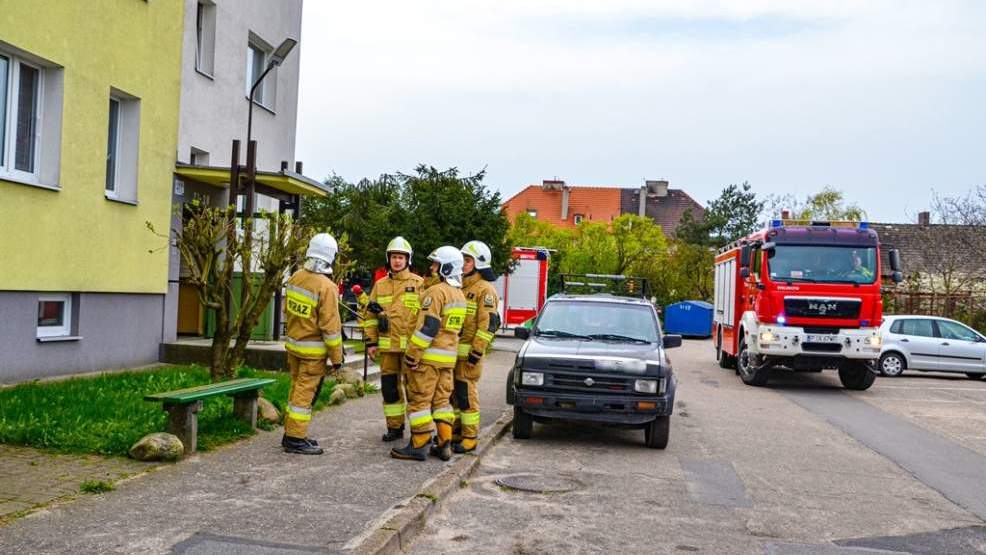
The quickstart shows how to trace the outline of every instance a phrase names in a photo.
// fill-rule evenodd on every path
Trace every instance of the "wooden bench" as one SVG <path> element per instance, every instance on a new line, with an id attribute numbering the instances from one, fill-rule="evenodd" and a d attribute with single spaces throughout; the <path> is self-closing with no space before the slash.
<path id="1" fill-rule="evenodd" d="M 234 415 L 256 427 L 257 417 L 257 399 L 261 389 L 277 380 L 266 378 L 244 378 L 145 396 L 143 400 L 163 403 L 163 408 L 168 414 L 168 432 L 178 437 L 184 445 L 186 455 L 197 451 L 197 414 L 202 407 L 202 400 L 211 397 L 223 395 L 234 397 Z"/>

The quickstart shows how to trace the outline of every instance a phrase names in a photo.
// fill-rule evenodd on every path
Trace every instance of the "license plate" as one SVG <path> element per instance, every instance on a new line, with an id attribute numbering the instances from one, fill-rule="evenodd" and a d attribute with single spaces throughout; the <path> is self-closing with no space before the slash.
<path id="1" fill-rule="evenodd" d="M 807 334 L 806 337 L 806 342 L 821 343 L 838 343 L 840 338 L 836 335 L 819 335 Z"/>

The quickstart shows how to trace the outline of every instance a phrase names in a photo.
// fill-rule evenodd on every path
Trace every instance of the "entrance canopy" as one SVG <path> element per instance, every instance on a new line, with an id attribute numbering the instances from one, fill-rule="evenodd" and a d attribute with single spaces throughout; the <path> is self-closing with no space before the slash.
<path id="1" fill-rule="evenodd" d="M 330 189 L 327 185 L 313 179 L 288 170 L 274 172 L 268 171 L 256 171 L 256 192 L 277 198 L 287 195 L 312 196 L 323 197 L 328 196 Z M 200 166 L 183 164 L 178 163 L 176 167 L 175 174 L 185 179 L 226 189 L 231 180 L 229 167 Z"/>

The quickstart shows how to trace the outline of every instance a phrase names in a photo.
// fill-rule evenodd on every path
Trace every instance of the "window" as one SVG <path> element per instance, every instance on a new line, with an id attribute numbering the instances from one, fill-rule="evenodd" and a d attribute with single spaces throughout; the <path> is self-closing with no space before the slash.
<path id="1" fill-rule="evenodd" d="M 907 319 L 899 322 L 900 325 L 898 333 L 902 335 L 906 335 L 924 337 L 934 337 L 935 335 L 932 321 L 927 319 Z"/>
<path id="2" fill-rule="evenodd" d="M 197 166 L 209 166 L 209 162 L 210 158 L 209 152 L 199 149 L 195 147 L 191 147 L 190 156 L 190 164 Z"/>
<path id="3" fill-rule="evenodd" d="M 137 183 L 140 115 L 140 100 L 118 90 L 112 90 L 108 105 L 108 123 L 105 190 L 107 199 L 133 203 L 137 202 Z"/>
<path id="4" fill-rule="evenodd" d="M 211 78 L 214 71 L 214 61 L 216 18 L 216 6 L 212 1 L 200 0 L 197 2 L 196 23 L 196 46 L 195 69 Z"/>
<path id="5" fill-rule="evenodd" d="M 785 245 L 776 246 L 768 252 L 768 269 L 770 279 L 775 282 L 810 282 L 870 284 L 875 282 L 877 263 L 875 247 Z"/>
<path id="6" fill-rule="evenodd" d="M 537 217 L 537 210 L 533 209 L 528 209 L 527 212 L 528 215 L 532 218 L 536 219 Z"/>
<path id="7" fill-rule="evenodd" d="M 977 341 L 981 338 L 976 332 L 965 326 L 954 322 L 940 320 L 937 322 L 942 339 L 947 339 L 967 341 Z"/>
<path id="8" fill-rule="evenodd" d="M 0 52 L 0 178 L 31 184 L 57 187 L 60 153 L 62 73 L 59 69 L 44 66 L 31 55 Z"/>
<path id="9" fill-rule="evenodd" d="M 575 214 L 574 219 L 575 226 L 579 224 L 584 220 L 584 216 L 581 214 Z"/>
<path id="10" fill-rule="evenodd" d="M 65 294 L 58 294 L 56 295 L 46 295 L 39 297 L 38 305 L 37 338 L 70 336 L 72 313 L 71 295 Z"/>
<path id="11" fill-rule="evenodd" d="M 251 32 L 248 37 L 248 41 L 245 90 L 246 97 L 250 98 L 250 91 L 253 85 L 267 70 L 270 57 L 274 50 L 272 46 L 258 36 Z M 258 86 L 253 97 L 255 102 L 273 112 L 276 104 L 277 68 L 273 67 Z"/>

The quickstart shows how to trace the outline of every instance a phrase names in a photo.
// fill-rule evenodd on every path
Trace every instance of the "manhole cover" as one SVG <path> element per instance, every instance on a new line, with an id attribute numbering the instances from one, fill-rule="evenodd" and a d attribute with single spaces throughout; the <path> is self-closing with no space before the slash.
<path id="1" fill-rule="evenodd" d="M 500 486 L 514 490 L 537 493 L 563 493 L 570 492 L 582 486 L 582 484 L 576 480 L 562 477 L 526 474 L 509 476 L 497 479 L 496 483 Z"/>

